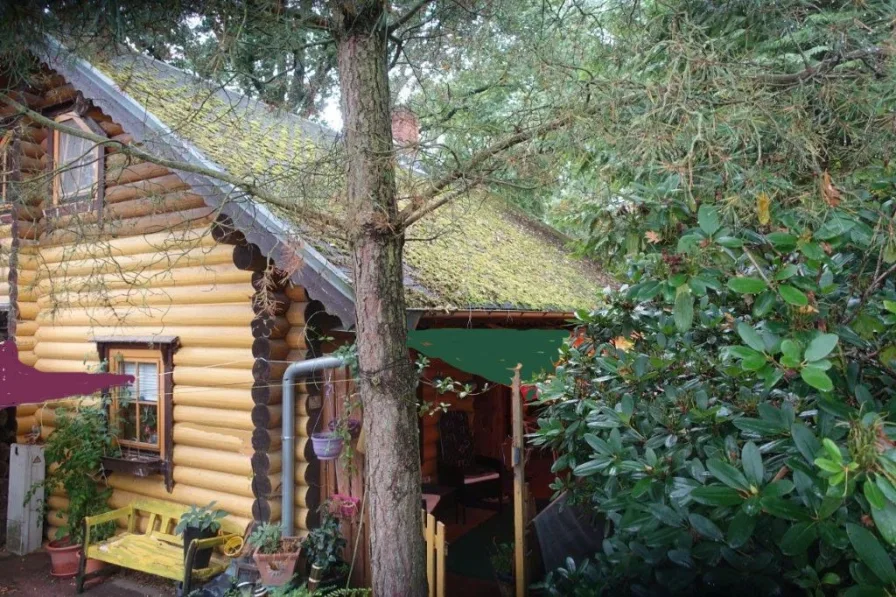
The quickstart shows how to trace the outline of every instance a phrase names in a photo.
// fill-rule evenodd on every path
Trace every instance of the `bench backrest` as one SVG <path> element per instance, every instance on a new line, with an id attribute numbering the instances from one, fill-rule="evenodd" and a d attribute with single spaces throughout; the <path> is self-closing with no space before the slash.
<path id="1" fill-rule="evenodd" d="M 146 534 L 155 536 L 170 543 L 182 544 L 183 537 L 174 534 L 174 530 L 183 514 L 189 511 L 189 506 L 147 498 L 140 498 L 129 504 L 135 509 L 135 514 L 147 517 L 147 525 Z M 226 518 L 219 519 L 222 531 L 243 536 L 244 530 L 241 525 Z M 137 532 L 135 516 L 129 523 L 129 532 Z"/>

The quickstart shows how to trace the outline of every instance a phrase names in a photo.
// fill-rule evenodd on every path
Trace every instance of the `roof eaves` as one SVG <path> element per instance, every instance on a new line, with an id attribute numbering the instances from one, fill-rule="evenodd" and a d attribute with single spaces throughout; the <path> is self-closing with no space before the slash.
<path id="1" fill-rule="evenodd" d="M 354 293 L 345 274 L 326 259 L 307 242 L 288 242 L 297 235 L 290 226 L 271 212 L 267 207 L 247 198 L 233 186 L 214 177 L 186 171 L 178 171 L 178 175 L 212 207 L 231 218 L 235 226 L 243 232 L 248 241 L 258 245 L 262 252 L 276 263 L 286 264 L 294 262 L 297 255 L 302 263 L 290 277 L 293 282 L 311 290 L 312 295 L 323 303 L 327 311 L 338 317 L 347 328 L 355 322 Z M 195 146 L 181 138 L 141 104 L 124 92 L 109 78 L 86 61 L 74 55 L 55 39 L 47 38 L 47 47 L 38 52 L 42 59 L 132 135 L 136 141 L 144 144 L 148 151 L 165 158 L 193 164 L 210 170 L 223 171 L 220 166 L 206 158 Z"/>

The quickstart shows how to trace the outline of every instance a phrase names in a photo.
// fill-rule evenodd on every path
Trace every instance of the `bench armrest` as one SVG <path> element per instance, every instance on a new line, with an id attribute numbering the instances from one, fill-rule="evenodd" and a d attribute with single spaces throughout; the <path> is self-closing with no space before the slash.
<path id="1" fill-rule="evenodd" d="M 185 560 L 185 570 L 192 570 L 192 566 L 196 552 L 203 549 L 210 548 L 225 544 L 230 538 L 239 536 L 233 533 L 219 535 L 214 537 L 201 539 L 195 539 L 190 542 Z"/>
<path id="2" fill-rule="evenodd" d="M 134 512 L 133 506 L 127 506 L 98 515 L 84 518 L 85 529 L 84 540 L 84 547 L 90 545 L 90 529 L 101 524 L 115 521 L 121 518 L 128 518 L 129 522 Z"/>

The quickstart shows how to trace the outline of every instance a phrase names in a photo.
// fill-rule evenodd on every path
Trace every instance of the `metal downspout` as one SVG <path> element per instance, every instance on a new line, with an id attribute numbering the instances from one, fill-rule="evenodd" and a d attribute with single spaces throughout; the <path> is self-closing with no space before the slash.
<path id="1" fill-rule="evenodd" d="M 330 356 L 326 356 L 293 363 L 288 366 L 284 373 L 282 384 L 282 443 L 283 457 L 281 478 L 282 484 L 282 531 L 284 536 L 292 536 L 294 531 L 295 456 L 295 404 L 294 387 L 295 379 L 321 370 L 337 368 L 346 364 L 343 358 Z"/>

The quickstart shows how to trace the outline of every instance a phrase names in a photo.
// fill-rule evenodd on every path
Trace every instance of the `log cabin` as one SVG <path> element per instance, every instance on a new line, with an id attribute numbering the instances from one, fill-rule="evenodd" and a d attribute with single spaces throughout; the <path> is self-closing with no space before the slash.
<path id="1" fill-rule="evenodd" d="M 109 475 L 112 508 L 144 496 L 199 506 L 214 501 L 239 523 L 280 520 L 281 427 L 280 384 L 286 364 L 320 354 L 351 340 L 355 314 L 348 249 L 333 220 L 339 212 L 334 187 L 340 179 L 338 133 L 133 52 L 75 55 L 52 43 L 35 58 L 34 69 L 10 95 L 43 117 L 116 142 L 103 145 L 55 130 L 6 106 L 0 110 L 2 174 L 0 181 L 0 335 L 15 338 L 21 361 L 42 371 L 80 371 L 103 362 L 113 370 L 136 375 L 137 401 L 110 405 L 110 419 L 120 426 L 120 445 L 153 461 L 152 471 L 118 471 Z M 590 307 L 607 280 L 594 264 L 572 256 L 563 237 L 495 199 L 484 194 L 449 207 L 413 226 L 406 248 L 405 280 L 409 326 L 414 329 L 563 329 L 575 309 Z M 345 372 L 335 379 L 303 381 L 298 389 L 294 519 L 301 534 L 314 526 L 320 501 L 336 491 L 358 493 L 315 459 L 308 437 L 340 408 L 325 397 L 352 392 Z M 61 402 L 20 406 L 15 413 L 17 441 L 48 437 Z M 421 421 L 422 475 L 434 478 L 437 429 L 433 420 Z M 207 175 L 208 170 L 232 174 L 279 198 L 275 205 L 258 201 L 217 177 Z M 176 169 L 123 154 L 124 146 L 135 146 L 162 158 L 197 167 Z M 46 533 L 51 536 L 67 501 L 64 494 L 50 497 Z M 429 372 L 471 381 L 475 376 L 434 358 Z M 419 396 L 473 411 L 472 403 L 433 396 L 429 387 Z M 500 430 L 483 440 L 491 451 L 500 450 Z M 493 418 L 486 415 L 477 419 L 486 427 Z"/>

